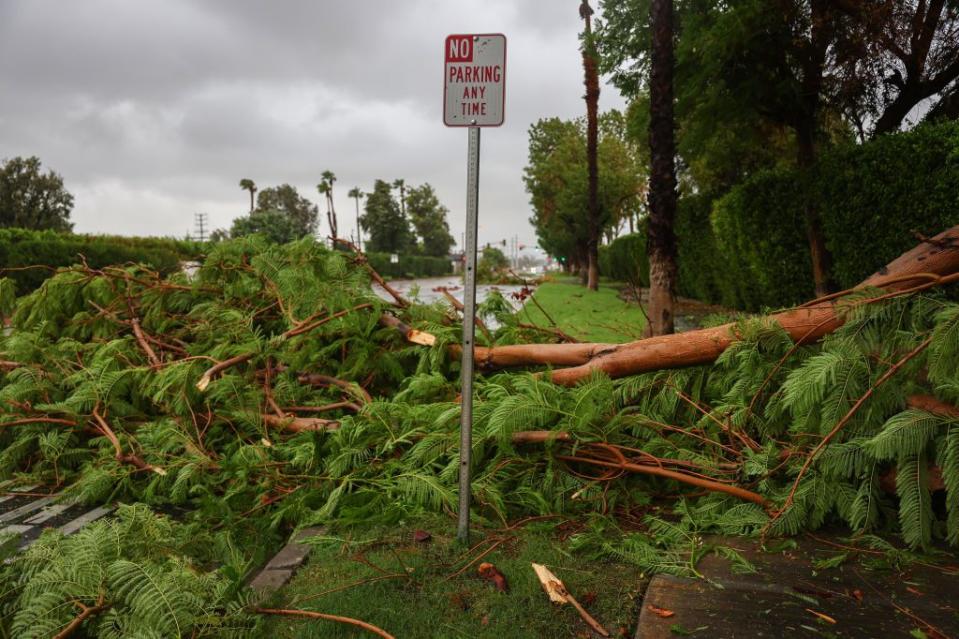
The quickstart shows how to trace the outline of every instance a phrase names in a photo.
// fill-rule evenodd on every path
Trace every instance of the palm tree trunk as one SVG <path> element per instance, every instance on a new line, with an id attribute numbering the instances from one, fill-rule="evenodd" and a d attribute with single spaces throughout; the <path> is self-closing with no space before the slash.
<path id="1" fill-rule="evenodd" d="M 359 219 L 359 198 L 355 196 L 356 216 L 357 242 L 357 246 L 362 252 L 362 237 L 360 224 Z"/>
<path id="2" fill-rule="evenodd" d="M 650 336 L 674 333 L 673 303 L 677 276 L 677 251 L 674 224 L 677 196 L 676 191 L 673 101 L 673 0 L 652 0 L 650 5 L 652 32 L 649 141 L 651 156 L 651 170 L 648 200 L 650 211 L 647 226 L 647 251 L 650 267 L 650 290 L 647 314 L 650 321 L 647 332 Z"/>
<path id="3" fill-rule="evenodd" d="M 583 0 L 579 11 L 585 23 L 584 40 L 582 48 L 582 56 L 584 72 L 585 98 L 587 110 L 587 148 L 588 188 L 587 287 L 591 290 L 598 290 L 599 267 L 598 262 L 598 250 L 601 232 L 598 187 L 598 103 L 600 92 L 595 48 L 592 40 L 591 21 L 592 10 L 587 0 Z"/>
<path id="4" fill-rule="evenodd" d="M 831 37 L 828 31 L 830 23 L 827 15 L 827 0 L 814 0 L 810 3 L 811 11 L 811 41 L 810 54 L 804 61 L 802 84 L 804 106 L 801 117 L 795 128 L 798 148 L 798 165 L 803 169 L 808 169 L 816 163 L 815 143 L 826 56 Z M 813 202 L 805 202 L 805 215 L 816 296 L 820 297 L 836 290 L 832 277 L 831 255 L 826 245 L 818 209 Z"/>

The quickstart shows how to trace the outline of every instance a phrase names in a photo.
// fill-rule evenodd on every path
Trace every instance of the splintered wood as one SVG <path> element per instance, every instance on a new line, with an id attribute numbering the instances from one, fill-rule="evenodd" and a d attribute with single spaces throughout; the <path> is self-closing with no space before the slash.
<path id="1" fill-rule="evenodd" d="M 610 633 L 594 618 L 589 614 L 569 592 L 563 582 L 544 565 L 532 563 L 532 567 L 550 600 L 554 603 L 561 604 L 569 604 L 573 606 L 584 621 L 590 628 L 603 637 L 609 637 Z"/>

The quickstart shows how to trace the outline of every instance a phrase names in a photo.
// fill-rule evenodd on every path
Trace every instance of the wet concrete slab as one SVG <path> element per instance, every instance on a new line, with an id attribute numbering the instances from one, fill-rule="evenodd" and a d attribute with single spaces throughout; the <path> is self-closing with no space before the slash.
<path id="1" fill-rule="evenodd" d="M 758 569 L 754 574 L 738 574 L 733 563 L 716 555 L 708 555 L 696 567 L 706 578 L 697 580 L 658 575 L 652 579 L 646 592 L 635 638 L 640 639 L 674 639 L 679 636 L 719 638 L 762 637 L 959 637 L 959 558 L 952 552 L 927 565 L 916 563 L 899 568 L 888 564 L 881 553 L 866 550 L 858 552 L 836 547 L 847 545 L 838 539 L 821 541 L 807 537 L 796 540 L 796 547 L 776 552 L 764 552 L 756 541 L 738 538 L 712 539 L 708 542 L 734 548 Z M 837 561 L 844 552 L 846 560 L 832 568 L 820 563 L 830 559 Z"/>

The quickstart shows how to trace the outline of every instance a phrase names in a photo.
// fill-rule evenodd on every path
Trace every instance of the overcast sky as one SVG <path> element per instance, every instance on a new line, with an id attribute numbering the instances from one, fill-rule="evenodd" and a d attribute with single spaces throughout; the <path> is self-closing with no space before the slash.
<path id="1" fill-rule="evenodd" d="M 352 185 L 369 191 L 375 178 L 404 178 L 409 186 L 429 181 L 449 208 L 451 229 L 458 242 L 464 226 L 466 131 L 442 126 L 443 40 L 448 33 L 503 32 L 508 38 L 506 124 L 483 131 L 480 206 L 480 242 L 493 242 L 515 234 L 526 244 L 535 241 L 522 177 L 529 124 L 544 116 L 575 117 L 584 113 L 581 63 L 577 49 L 580 26 L 577 0 L 283 0 L 0 0 L 0 159 L 33 154 L 62 175 L 76 201 L 73 219 L 77 232 L 183 236 L 193 229 L 194 212 L 208 212 L 212 227 L 225 227 L 248 210 L 248 195 L 237 186 L 240 179 L 249 176 L 261 187 L 288 182 L 319 204 L 315 186 L 325 168 L 337 174 L 336 199 L 342 233 L 354 230 L 353 203 L 345 194 Z M 623 103 L 615 89 L 604 84 L 600 108 L 621 108 Z"/>

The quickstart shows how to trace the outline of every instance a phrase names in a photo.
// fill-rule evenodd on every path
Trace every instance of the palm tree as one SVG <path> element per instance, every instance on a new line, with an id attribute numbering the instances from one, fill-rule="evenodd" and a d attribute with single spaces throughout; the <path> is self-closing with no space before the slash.
<path id="1" fill-rule="evenodd" d="M 354 187 L 348 192 L 348 196 L 355 200 L 356 210 L 356 219 L 357 241 L 357 248 L 362 249 L 362 238 L 359 217 L 359 201 L 364 195 L 359 187 Z"/>
<path id="2" fill-rule="evenodd" d="M 321 176 L 321 182 L 317 186 L 318 191 L 325 196 L 327 205 L 327 216 L 334 245 L 338 236 L 338 227 L 333 198 L 333 185 L 336 180 L 335 174 L 328 170 L 324 170 Z"/>
<path id="3" fill-rule="evenodd" d="M 650 96 L 649 142 L 651 165 L 650 183 L 648 195 L 649 215 L 647 222 L 647 252 L 650 268 L 650 286 L 648 308 L 649 325 L 646 332 L 652 336 L 674 333 L 673 305 L 677 275 L 677 249 L 674 223 L 677 201 L 675 166 L 675 152 L 673 102 L 673 0 L 652 0 L 650 6 L 652 33 L 649 88 Z"/>
<path id="4" fill-rule="evenodd" d="M 250 195 L 250 213 L 253 213 L 254 209 L 254 198 L 257 188 L 253 180 L 246 178 L 240 180 L 239 185 L 241 189 L 249 191 Z"/>
<path id="5" fill-rule="evenodd" d="M 587 110 L 588 217 L 587 231 L 587 285 L 590 290 L 598 290 L 599 267 L 598 262 L 598 251 L 600 236 L 600 214 L 598 188 L 598 126 L 597 122 L 598 112 L 599 87 L 596 51 L 591 28 L 591 17 L 593 12 L 587 0 L 582 0 L 578 11 L 585 24 L 582 47 L 582 57 L 584 72 L 585 98 Z"/>
<path id="6" fill-rule="evenodd" d="M 406 217 L 405 185 L 405 179 L 399 178 L 393 181 L 392 187 L 400 191 L 400 201 L 401 211 L 404 218 Z"/>

